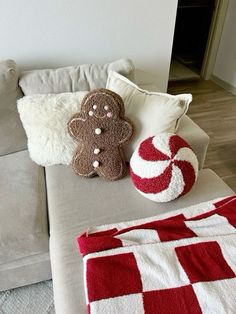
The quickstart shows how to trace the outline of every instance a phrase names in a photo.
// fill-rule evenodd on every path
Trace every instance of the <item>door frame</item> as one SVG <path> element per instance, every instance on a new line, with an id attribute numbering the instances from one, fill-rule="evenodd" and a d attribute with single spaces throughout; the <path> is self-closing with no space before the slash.
<path id="1" fill-rule="evenodd" d="M 205 52 L 202 66 L 200 75 L 203 79 L 207 80 L 211 79 L 211 77 L 213 72 L 218 50 L 223 29 L 225 19 L 228 6 L 229 2 L 229 0 L 216 0 L 215 7 L 213 15 L 211 24 L 207 43 Z"/>

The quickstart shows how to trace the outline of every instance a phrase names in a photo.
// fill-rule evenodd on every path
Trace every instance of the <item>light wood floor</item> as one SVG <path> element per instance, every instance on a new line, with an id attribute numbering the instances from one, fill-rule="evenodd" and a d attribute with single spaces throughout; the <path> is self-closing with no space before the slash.
<path id="1" fill-rule="evenodd" d="M 168 93 L 175 94 L 189 92 L 193 94 L 193 101 L 190 106 L 188 114 L 210 137 L 210 143 L 204 167 L 213 169 L 236 193 L 236 97 L 211 81 L 197 80 L 199 81 L 169 82 Z"/>

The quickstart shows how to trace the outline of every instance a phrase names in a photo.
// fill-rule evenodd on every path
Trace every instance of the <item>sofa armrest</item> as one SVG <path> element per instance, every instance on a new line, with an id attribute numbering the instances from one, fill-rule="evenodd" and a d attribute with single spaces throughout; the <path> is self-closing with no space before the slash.
<path id="1" fill-rule="evenodd" d="M 199 169 L 202 169 L 204 164 L 205 159 L 207 150 L 209 143 L 209 136 L 195 123 L 187 116 L 184 116 L 181 120 L 178 129 L 176 133 L 185 139 L 189 144 L 198 157 L 199 165 Z"/>

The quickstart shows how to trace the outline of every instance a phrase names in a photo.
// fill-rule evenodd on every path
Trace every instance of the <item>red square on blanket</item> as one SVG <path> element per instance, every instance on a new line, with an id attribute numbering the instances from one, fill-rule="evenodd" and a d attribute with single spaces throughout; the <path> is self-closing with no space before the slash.
<path id="1" fill-rule="evenodd" d="M 168 314 L 172 313 L 179 314 L 198 314 L 202 313 L 201 309 L 193 289 L 191 285 L 187 285 L 189 286 L 184 286 L 176 288 L 167 289 L 155 291 L 144 292 L 143 295 L 145 314 L 151 314 L 155 313 Z"/>
<path id="2" fill-rule="evenodd" d="M 159 222 L 159 226 L 157 227 L 157 231 L 160 239 L 162 242 L 176 240 L 186 238 L 196 237 L 196 234 L 190 229 L 185 225 L 184 221 L 179 219 L 175 219 L 175 217 L 174 217 L 170 219 L 166 219 Z M 178 217 L 180 216 L 176 216 L 176 218 Z"/>
<path id="3" fill-rule="evenodd" d="M 138 293 L 142 292 L 142 285 L 140 275 L 134 255 L 131 253 L 125 253 L 111 256 L 107 256 L 95 258 L 92 258 L 87 261 L 87 270 L 86 275 L 88 296 L 89 302 L 109 298 L 120 296 L 128 294 Z"/>
<path id="4" fill-rule="evenodd" d="M 220 247 L 218 243 L 215 241 L 213 242 L 206 242 L 188 245 L 180 247 L 175 248 L 176 253 L 180 262 L 188 277 L 191 283 L 220 280 L 235 277 L 235 274 L 225 260 Z"/>

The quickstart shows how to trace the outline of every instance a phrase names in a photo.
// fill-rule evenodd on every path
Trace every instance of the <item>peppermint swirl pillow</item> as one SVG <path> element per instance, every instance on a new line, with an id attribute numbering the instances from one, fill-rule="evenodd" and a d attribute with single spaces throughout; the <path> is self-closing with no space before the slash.
<path id="1" fill-rule="evenodd" d="M 198 171 L 198 161 L 196 155 L 186 141 L 178 135 L 171 133 L 160 133 L 159 135 L 145 139 L 136 149 L 133 154 L 130 161 L 130 170 L 131 178 L 137 191 L 141 193 L 145 197 L 156 202 L 167 202 L 175 199 L 189 192 L 197 179 Z"/>

